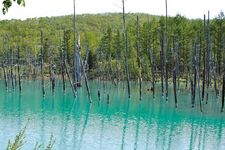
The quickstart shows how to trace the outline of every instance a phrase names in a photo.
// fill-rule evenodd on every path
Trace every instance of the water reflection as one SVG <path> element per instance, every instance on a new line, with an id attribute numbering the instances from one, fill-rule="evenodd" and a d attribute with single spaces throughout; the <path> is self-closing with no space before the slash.
<path id="1" fill-rule="evenodd" d="M 127 102 L 127 106 L 125 110 L 126 110 L 125 113 L 124 124 L 122 132 L 122 136 L 121 149 L 121 150 L 125 149 L 124 148 L 125 139 L 124 141 L 125 138 L 126 130 L 128 123 L 128 112 L 130 104 L 130 103 L 129 99 Z"/>
<path id="2" fill-rule="evenodd" d="M 89 103 L 84 89 L 79 90 L 77 99 L 73 99 L 72 91 L 63 96 L 61 87 L 57 86 L 54 97 L 50 91 L 46 90 L 47 94 L 43 100 L 39 86 L 31 86 L 28 84 L 24 84 L 24 90 L 21 96 L 17 90 L 13 91 L 0 91 L 0 145 L 7 145 L 7 139 L 12 139 L 25 124 L 30 119 L 26 132 L 27 137 L 24 149 L 32 149 L 37 141 L 46 145 L 52 133 L 56 139 L 54 149 L 75 150 L 73 149 L 84 150 L 95 149 L 99 150 L 110 149 L 147 149 L 166 149 L 170 150 L 179 149 L 225 149 L 225 119 L 217 107 L 220 103 L 212 104 L 213 98 L 209 99 L 209 105 L 204 106 L 206 110 L 214 105 L 215 108 L 202 114 L 199 113 L 198 108 L 187 108 L 191 105 L 187 95 L 180 92 L 178 109 L 174 109 L 173 97 L 170 97 L 168 103 L 158 94 L 153 101 L 152 95 L 143 91 L 143 100 L 139 101 L 138 94 L 133 94 L 130 100 L 127 99 L 126 89 L 121 85 L 121 89 L 107 85 L 105 89 L 110 89 L 110 104 L 107 104 L 106 99 L 107 91 L 101 95 L 102 99 L 98 102 L 97 92 L 97 88 L 92 88 L 97 85 L 91 84 L 93 104 Z"/>

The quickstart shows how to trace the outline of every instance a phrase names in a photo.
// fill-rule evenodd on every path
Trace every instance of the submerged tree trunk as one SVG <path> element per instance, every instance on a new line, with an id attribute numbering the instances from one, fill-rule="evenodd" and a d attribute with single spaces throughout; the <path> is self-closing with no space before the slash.
<path id="1" fill-rule="evenodd" d="M 7 75 L 5 67 L 5 63 L 3 61 L 2 65 L 4 77 L 5 85 L 6 89 L 8 89 L 8 86 Z"/>
<path id="2" fill-rule="evenodd" d="M 61 73 L 63 85 L 63 91 L 64 95 L 66 91 L 65 83 L 65 79 L 64 72 L 65 74 L 64 67 L 65 65 L 64 64 L 65 60 L 63 59 L 63 55 L 62 40 L 62 35 L 60 32 L 60 59 Z M 65 35 L 65 32 L 64 33 Z M 65 43 L 65 40 L 64 41 Z"/>
<path id="3" fill-rule="evenodd" d="M 51 62 L 50 67 L 51 65 L 50 69 L 51 67 L 50 71 L 51 69 L 51 76 L 52 90 L 53 96 L 55 92 L 55 73 L 54 69 L 55 71 L 54 67 L 55 69 L 54 64 L 54 49 L 52 46 L 51 51 Z"/>
<path id="4" fill-rule="evenodd" d="M 222 93 L 222 103 L 221 112 L 225 111 L 224 110 L 224 103 L 225 89 L 225 72 L 223 76 L 223 80 Z"/>
<path id="5" fill-rule="evenodd" d="M 173 86 L 174 96 L 175 108 L 179 107 L 178 106 L 177 101 L 177 82 L 176 84 L 177 80 L 176 82 L 177 74 L 176 76 L 177 72 L 177 64 L 176 66 L 177 61 L 178 49 L 176 45 L 175 47 L 175 43 L 174 38 L 173 36 L 172 46 L 172 50 L 171 48 L 172 52 L 172 64 L 171 62 L 172 66 L 172 70 Z"/>
<path id="6" fill-rule="evenodd" d="M 43 46 L 43 33 L 41 30 L 41 71 L 42 85 L 42 89 L 43 97 L 45 97 L 45 90 L 44 75 L 44 62 L 43 49 L 44 51 Z"/>
<path id="7" fill-rule="evenodd" d="M 161 27 L 160 31 L 161 29 L 160 40 L 160 64 L 161 78 L 161 88 L 162 96 L 164 96 L 164 37 L 163 28 L 161 25 L 160 29 Z"/>
<path id="8" fill-rule="evenodd" d="M 22 88 L 21 81 L 20 68 L 20 49 L 21 48 L 17 47 L 17 51 L 18 63 L 17 61 L 18 65 L 17 63 L 18 76 L 19 88 L 19 90 L 21 94 Z"/>
<path id="9" fill-rule="evenodd" d="M 185 69 L 186 67 L 186 81 L 184 82 L 186 82 L 185 86 L 186 90 L 188 86 L 188 65 L 187 63 Z"/>
<path id="10" fill-rule="evenodd" d="M 140 98 L 139 98 L 141 101 L 142 97 L 142 72 L 141 59 L 140 44 L 140 33 L 139 29 L 140 31 L 139 27 L 140 29 L 139 22 L 139 18 L 137 15 L 137 19 L 136 34 L 136 44 L 137 56 L 137 60 L 139 69 L 138 72 L 139 88 L 139 94 Z"/>
<path id="11" fill-rule="evenodd" d="M 65 61 L 64 64 L 63 62 L 66 72 L 67 76 L 69 80 L 69 82 L 71 86 L 74 97 L 75 99 L 76 97 L 76 91 L 75 91 L 73 83 L 70 77 L 69 72 Z"/>
<path id="12" fill-rule="evenodd" d="M 76 36 L 76 13 L 75 9 L 76 11 L 75 3 L 76 5 L 75 0 L 73 0 L 74 8 L 74 18 L 73 23 L 74 27 L 73 25 L 74 37 L 74 50 L 73 65 L 73 80 L 75 84 L 73 84 L 75 92 L 77 89 L 77 80 L 76 69 L 77 71 L 76 61 L 77 57 L 76 56 L 77 51 Z"/>
<path id="13" fill-rule="evenodd" d="M 176 77 L 176 68 L 174 63 L 173 74 L 173 83 L 174 93 L 175 107 L 177 108 L 178 107 L 177 100 L 177 93 L 176 80 L 177 80 Z M 174 61 L 175 63 L 175 58 Z"/>
<path id="14" fill-rule="evenodd" d="M 34 55 L 34 62 L 33 66 L 34 64 L 33 75 L 33 80 L 36 81 L 37 73 L 37 61 Z"/>
<path id="15" fill-rule="evenodd" d="M 197 67 L 196 69 L 197 65 L 197 50 L 196 43 L 194 43 L 194 55 L 193 64 L 193 68 L 192 66 L 194 73 L 194 81 L 192 85 L 193 86 L 192 89 L 192 107 L 194 107 L 195 103 L 196 89 L 196 87 L 197 83 L 196 85 L 197 81 Z"/>
<path id="16" fill-rule="evenodd" d="M 168 21 L 167 6 L 167 0 L 165 1 L 166 3 L 166 37 L 165 35 L 166 38 L 165 43 L 166 41 L 165 46 L 165 75 L 166 89 L 166 100 L 168 100 L 168 58 L 167 60 L 168 54 Z"/>
<path id="17" fill-rule="evenodd" d="M 160 51 L 160 63 L 161 77 L 161 88 L 162 96 L 164 96 L 164 80 L 163 82 L 164 78 L 163 79 L 164 72 L 163 59 L 163 51 Z"/>
<path id="18" fill-rule="evenodd" d="M 153 98 L 155 98 L 155 62 L 154 61 L 152 49 L 150 48 L 149 52 L 150 54 L 149 53 L 151 66 L 152 78 L 152 86 Z"/>
<path id="19" fill-rule="evenodd" d="M 31 73 L 29 73 L 30 59 L 30 53 L 28 48 L 26 46 L 26 65 L 25 63 L 26 66 L 25 79 L 29 80 L 29 74 Z"/>
<path id="20" fill-rule="evenodd" d="M 196 73 L 197 79 L 198 89 L 199 101 L 200 111 L 203 112 L 202 103 L 201 95 L 200 84 L 200 59 L 199 55 L 200 57 L 198 47 L 196 47 L 196 65 L 195 66 L 197 74 Z"/>
<path id="21" fill-rule="evenodd" d="M 178 46 L 180 46 L 178 42 L 178 45 L 176 47 L 176 63 L 175 61 L 176 65 L 176 73 L 177 87 L 179 93 L 180 91 L 180 81 L 179 77 L 180 73 L 180 69 L 179 65 L 180 59 L 180 47 Z"/>
<path id="22" fill-rule="evenodd" d="M 123 28 L 124 42 L 124 59 L 125 67 L 126 75 L 127 85 L 128 93 L 128 97 L 129 99 L 131 95 L 130 90 L 130 80 L 128 68 L 127 57 L 127 39 L 126 30 L 125 17 L 125 13 L 124 0 L 122 0 L 123 6 Z"/>
<path id="23" fill-rule="evenodd" d="M 11 54 L 10 63 L 10 76 L 12 85 L 12 89 L 14 89 L 14 81 L 13 77 L 14 79 L 13 74 L 13 53 L 11 47 L 10 49 L 10 56 Z"/>
<path id="24" fill-rule="evenodd" d="M 212 59 L 211 61 L 212 57 L 211 58 L 212 54 L 212 50 L 211 47 L 210 43 L 211 45 L 210 36 L 210 27 L 209 16 L 209 12 L 208 10 L 208 14 L 207 29 L 207 86 L 206 101 L 206 105 L 208 102 L 209 87 L 211 82 L 211 71 L 212 67 L 211 69 Z"/>
<path id="25" fill-rule="evenodd" d="M 78 53 L 79 58 L 81 62 L 81 68 L 84 76 L 86 88 L 87 90 L 89 100 L 90 104 L 92 101 L 90 93 L 90 89 L 88 83 L 88 79 L 86 75 L 85 68 L 83 64 L 82 59 L 80 53 Z"/>
<path id="26" fill-rule="evenodd" d="M 203 75 L 202 84 L 202 102 L 204 100 L 205 92 L 205 84 L 206 70 L 206 56 L 205 52 L 206 54 L 205 46 L 205 42 L 203 42 L 203 73 L 202 77 Z M 205 37 L 205 25 L 206 27 L 205 20 L 205 14 L 204 17 L 204 39 Z"/>

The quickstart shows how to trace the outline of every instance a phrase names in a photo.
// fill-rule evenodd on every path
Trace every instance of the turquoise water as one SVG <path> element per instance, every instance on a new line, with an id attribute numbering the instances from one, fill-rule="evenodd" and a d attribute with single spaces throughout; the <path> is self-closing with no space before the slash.
<path id="1" fill-rule="evenodd" d="M 85 87 L 78 90 L 78 97 L 74 99 L 68 83 L 66 95 L 63 95 L 61 83 L 57 82 L 55 94 L 53 97 L 49 85 L 46 88 L 46 96 L 43 100 L 40 83 L 28 82 L 24 82 L 22 95 L 19 94 L 18 89 L 12 91 L 10 87 L 7 92 L 2 81 L 0 85 L 0 149 L 4 149 L 7 145 L 8 139 L 14 139 L 15 135 L 22 129 L 30 118 L 26 131 L 26 136 L 24 149 L 32 149 L 37 142 L 47 145 L 52 133 L 56 139 L 54 149 L 75 150 L 73 149 L 89 150 L 93 149 L 100 150 L 138 149 L 142 150 L 163 149 L 179 150 L 194 149 L 225 149 L 225 114 L 220 112 L 221 99 L 216 99 L 213 92 L 210 93 L 209 104 L 204 105 L 204 112 L 200 113 L 198 103 L 192 110 L 190 92 L 185 90 L 181 90 L 178 99 L 178 109 L 174 108 L 173 94 L 171 90 L 168 102 L 161 97 L 160 88 L 156 89 L 156 98 L 152 99 L 152 93 L 148 92 L 147 87 L 151 85 L 147 82 L 143 89 L 143 100 L 139 101 L 138 90 L 133 83 L 132 88 L 132 98 L 128 101 L 126 87 L 122 84 L 116 87 L 110 83 L 106 84 L 105 93 L 103 93 L 102 84 L 101 87 L 97 81 L 91 81 L 90 86 L 93 103 L 89 104 Z M 101 91 L 101 101 L 99 102 L 97 96 L 98 86 Z M 110 104 L 107 104 L 106 96 L 109 92 Z"/>

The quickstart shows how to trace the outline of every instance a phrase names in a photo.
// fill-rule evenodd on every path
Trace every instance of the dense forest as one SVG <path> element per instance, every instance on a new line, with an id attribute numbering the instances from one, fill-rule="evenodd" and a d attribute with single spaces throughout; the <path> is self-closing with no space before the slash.
<path id="1" fill-rule="evenodd" d="M 19 20 L 6 20 L 0 21 L 0 33 L 1 37 L 0 44 L 0 54 L 1 60 L 5 60 L 10 51 L 16 55 L 16 48 L 20 46 L 22 58 L 22 62 L 26 62 L 28 57 L 32 60 L 40 58 L 41 46 L 41 31 L 43 32 L 44 62 L 46 63 L 50 63 L 50 52 L 52 47 L 56 56 L 55 59 L 58 60 L 60 51 L 59 49 L 60 43 L 60 33 L 63 34 L 63 46 L 66 50 L 66 58 L 71 65 L 72 63 L 74 49 L 73 34 L 73 15 L 68 16 L 39 18 L 28 19 L 23 21 Z M 207 49 L 206 45 L 208 36 L 210 33 L 210 43 L 213 54 L 213 64 L 218 63 L 218 72 L 221 73 L 222 63 L 221 64 L 224 45 L 224 35 L 225 25 L 224 21 L 225 17 L 222 11 L 217 18 L 210 20 L 204 24 L 204 20 L 198 19 L 190 20 L 180 15 L 168 18 L 168 58 L 171 63 L 173 49 L 179 49 L 179 62 L 180 72 L 185 72 L 186 64 L 190 66 L 193 58 L 195 46 L 199 47 L 199 56 L 202 61 L 204 49 Z M 116 66 L 118 59 L 120 62 L 121 68 L 124 68 L 122 61 L 123 57 L 122 18 L 122 14 L 116 13 L 106 13 L 93 15 L 89 14 L 77 15 L 76 19 L 77 37 L 81 37 L 79 39 L 81 47 L 81 54 L 84 60 L 87 58 L 89 66 L 87 67 L 90 69 L 96 69 L 96 65 L 104 61 L 108 62 L 111 61 L 112 68 L 110 69 L 116 70 Z M 138 71 L 138 55 L 141 55 L 141 62 L 143 66 L 142 73 L 145 79 L 149 80 L 151 76 L 149 71 L 151 66 L 150 61 L 149 50 L 152 49 L 152 53 L 156 66 L 156 71 L 160 71 L 160 52 L 164 52 L 166 27 L 165 22 L 165 17 L 161 16 L 153 16 L 146 14 L 126 14 L 127 24 L 127 37 L 128 59 L 131 77 L 135 79 Z M 139 36 L 137 39 L 137 15 L 139 19 Z M 139 53 L 137 50 L 137 41 L 139 41 Z M 171 69 L 172 64 L 170 63 L 169 66 Z M 203 68 L 203 64 L 199 65 Z"/>

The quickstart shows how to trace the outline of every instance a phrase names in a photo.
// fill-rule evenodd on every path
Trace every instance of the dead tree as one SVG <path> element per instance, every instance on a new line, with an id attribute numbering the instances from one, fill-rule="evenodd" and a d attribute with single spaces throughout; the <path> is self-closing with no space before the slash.
<path id="1" fill-rule="evenodd" d="M 224 103 L 225 89 L 225 72 L 223 76 L 223 80 L 222 93 L 222 101 L 221 112 L 225 111 L 224 110 Z"/>
<path id="2" fill-rule="evenodd" d="M 164 96 L 164 82 L 163 79 L 164 81 L 163 75 L 164 77 L 164 67 L 163 63 L 164 65 L 163 61 L 164 63 L 163 58 L 163 50 L 160 50 L 160 63 L 161 77 L 161 88 L 162 96 Z M 162 49 L 162 48 L 161 47 L 161 49 Z"/>
<path id="3" fill-rule="evenodd" d="M 34 54 L 33 59 L 33 68 L 34 66 L 33 71 L 33 80 L 36 81 L 37 75 L 37 63 L 36 54 Z"/>
<path id="4" fill-rule="evenodd" d="M 205 41 L 204 39 L 203 45 L 203 73 L 202 77 L 203 75 L 202 84 L 202 102 L 204 100 L 205 92 L 205 84 L 206 70 L 206 52 Z M 205 29 L 206 31 L 205 15 L 204 16 L 204 38 L 205 40 L 206 38 L 205 33 L 206 33 Z"/>
<path id="5" fill-rule="evenodd" d="M 160 66 L 161 80 L 161 86 L 162 98 L 164 95 L 164 36 L 165 38 L 164 33 L 163 25 L 160 23 L 160 36 L 159 41 L 160 39 L 159 43 L 160 41 Z"/>
<path id="6" fill-rule="evenodd" d="M 77 51 L 76 47 L 77 49 L 76 38 L 76 6 L 75 8 L 76 5 L 75 0 L 73 0 L 74 8 L 74 14 L 73 18 L 74 16 L 73 25 L 74 31 L 73 29 L 74 33 L 74 50 L 73 65 L 73 80 L 75 84 L 73 84 L 75 92 L 77 89 L 77 77 L 76 72 L 77 68 L 76 64 L 77 54 L 76 56 Z"/>
<path id="7" fill-rule="evenodd" d="M 173 65 L 174 63 L 173 72 L 173 85 L 174 95 L 175 105 L 176 109 L 178 107 L 177 102 L 177 89 L 176 85 L 177 87 L 176 82 L 176 69 L 175 65 L 176 59 L 174 55 L 173 58 L 174 56 L 173 60 L 174 58 L 173 62 L 174 61 Z"/>
<path id="8" fill-rule="evenodd" d="M 50 72 L 51 76 L 50 74 L 51 78 L 51 80 L 50 78 L 52 85 L 52 92 L 54 96 L 55 90 L 55 74 L 54 69 L 55 71 L 54 58 L 54 47 L 51 47 L 51 58 L 50 62 L 51 60 L 50 67 Z"/>
<path id="9" fill-rule="evenodd" d="M 210 84 L 211 82 L 211 69 L 212 59 L 211 61 L 212 57 L 211 58 L 212 54 L 210 42 L 210 25 L 209 16 L 209 12 L 208 10 L 208 14 L 207 27 L 207 36 L 206 34 L 207 40 L 207 62 L 206 60 L 207 64 L 207 86 L 206 101 L 206 105 L 208 102 L 208 96 L 209 92 L 208 94 Z"/>
<path id="10" fill-rule="evenodd" d="M 172 74 L 173 84 L 174 98 L 175 103 L 175 107 L 176 109 L 178 105 L 177 104 L 177 88 L 176 79 L 177 81 L 176 77 L 177 69 L 177 64 L 176 66 L 177 60 L 176 61 L 177 57 L 177 47 L 175 45 L 174 36 L 173 38 L 171 52 L 172 50 L 172 64 L 171 62 L 172 66 Z"/>
<path id="11" fill-rule="evenodd" d="M 197 52 L 196 41 L 194 44 L 194 56 L 192 66 L 194 77 L 193 76 L 194 80 L 194 82 L 192 79 L 192 109 L 194 107 L 195 103 L 196 90 L 197 76 L 197 67 L 196 69 L 197 63 L 196 65 L 197 59 Z"/>
<path id="12" fill-rule="evenodd" d="M 65 79 L 64 72 L 65 74 L 64 67 L 65 65 L 64 64 L 65 60 L 63 59 L 63 55 L 62 40 L 62 35 L 60 32 L 60 61 L 61 73 L 63 85 L 63 91 L 64 95 L 66 91 L 65 83 Z M 65 35 L 65 32 L 64 33 Z"/>
<path id="13" fill-rule="evenodd" d="M 139 83 L 139 87 L 140 101 L 142 98 L 142 74 L 141 76 L 142 72 L 142 68 L 141 63 L 140 57 L 141 59 L 140 44 L 140 34 L 139 29 L 140 31 L 139 27 L 140 29 L 139 24 L 139 18 L 137 15 L 137 19 L 136 34 L 136 44 L 137 56 L 137 60 L 139 69 L 138 76 Z"/>
<path id="14" fill-rule="evenodd" d="M 200 111 L 203 112 L 202 103 L 201 95 L 200 86 L 200 60 L 199 55 L 200 57 L 198 47 L 196 47 L 196 65 L 195 66 L 196 70 L 197 74 L 196 72 L 197 79 L 198 89 L 199 101 Z"/>
<path id="15" fill-rule="evenodd" d="M 69 73 L 66 62 L 64 60 L 64 64 L 63 62 L 66 72 L 67 76 L 69 80 L 69 82 L 71 86 L 74 97 L 75 99 L 76 97 L 76 93 L 73 83 L 69 74 Z"/>
<path id="16" fill-rule="evenodd" d="M 127 40 L 126 29 L 125 14 L 124 0 L 122 0 L 123 8 L 123 28 L 124 42 L 124 57 L 125 69 L 126 75 L 127 85 L 128 93 L 128 97 L 129 99 L 131 95 L 130 90 L 130 80 L 128 68 L 127 57 Z"/>
<path id="17" fill-rule="evenodd" d="M 188 64 L 185 65 L 185 71 L 186 69 L 185 73 L 186 71 L 186 76 L 185 85 L 186 90 L 188 86 L 188 78 L 189 80 L 188 75 Z"/>
<path id="18" fill-rule="evenodd" d="M 25 74 L 25 79 L 27 79 L 28 81 L 29 77 L 29 71 L 30 67 L 29 69 L 30 65 L 30 52 L 28 48 L 26 46 L 26 65 L 25 63 L 26 67 Z"/>
<path id="19" fill-rule="evenodd" d="M 5 84 L 6 90 L 8 87 L 7 74 L 6 73 L 5 60 L 2 64 L 3 71 Z"/>
<path id="20" fill-rule="evenodd" d="M 89 100 L 90 104 L 92 101 L 90 93 L 90 90 L 88 82 L 88 79 L 86 74 L 85 67 L 84 67 L 82 59 L 80 54 L 80 50 L 79 50 L 78 55 L 79 61 L 80 59 L 81 67 L 82 71 L 84 76 L 86 88 Z M 80 48 L 80 43 L 78 43 L 78 49 L 81 49 Z"/>
<path id="21" fill-rule="evenodd" d="M 11 54 L 10 61 L 10 75 L 12 87 L 12 89 L 14 89 L 14 85 L 13 72 L 13 52 L 11 47 L 10 49 L 10 56 Z"/>
<path id="22" fill-rule="evenodd" d="M 180 78 L 179 80 L 180 70 L 179 66 L 180 58 L 180 44 L 178 43 L 176 47 L 176 60 L 175 58 L 176 62 L 175 61 L 176 65 L 175 63 L 176 67 L 176 77 L 177 85 L 178 93 L 180 90 Z"/>
<path id="23" fill-rule="evenodd" d="M 43 53 L 44 49 L 43 42 L 43 31 L 41 31 L 41 73 L 42 85 L 42 89 L 43 97 L 45 97 L 45 89 L 44 74 L 44 57 Z"/>
<path id="24" fill-rule="evenodd" d="M 167 5 L 167 0 L 165 0 L 166 4 L 165 2 L 166 6 L 166 34 L 165 39 L 166 37 L 165 42 L 165 75 L 166 89 L 166 100 L 168 100 L 168 57 L 167 59 L 168 55 L 168 20 Z"/>
<path id="25" fill-rule="evenodd" d="M 21 94 L 22 88 L 21 80 L 20 69 L 20 49 L 21 48 L 17 47 L 17 55 L 18 59 L 17 62 L 18 60 L 17 64 L 18 78 L 19 86 L 19 90 Z"/>
<path id="26" fill-rule="evenodd" d="M 150 59 L 149 57 L 151 66 L 152 78 L 152 89 L 151 87 L 153 94 L 153 98 L 155 98 L 155 64 L 153 56 L 153 52 L 151 48 L 149 50 L 149 55 Z"/>

